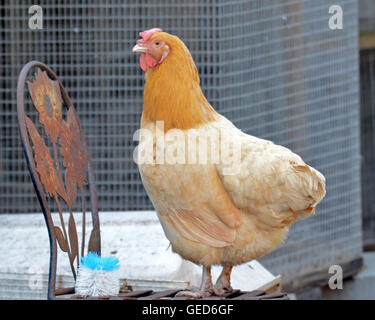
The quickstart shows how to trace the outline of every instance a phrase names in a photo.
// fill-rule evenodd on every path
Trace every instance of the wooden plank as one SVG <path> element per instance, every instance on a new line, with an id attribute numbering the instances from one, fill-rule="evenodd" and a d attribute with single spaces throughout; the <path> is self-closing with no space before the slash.
<path id="1" fill-rule="evenodd" d="M 281 293 L 275 292 L 276 293 L 271 293 L 260 296 L 260 299 L 263 300 L 269 299 L 280 298 L 285 297 L 286 295 L 285 293 Z"/>
<path id="2" fill-rule="evenodd" d="M 85 297 L 78 295 L 73 295 L 68 299 L 75 300 L 84 300 L 85 298 Z"/>
<path id="3" fill-rule="evenodd" d="M 229 292 L 223 295 L 224 298 L 231 299 L 240 295 L 241 293 L 242 292 L 238 289 L 236 289 L 231 292 Z"/>
<path id="4" fill-rule="evenodd" d="M 75 287 L 68 287 L 66 288 L 58 288 L 55 290 L 55 294 L 56 296 L 68 294 L 71 294 L 75 293 Z"/>
<path id="5" fill-rule="evenodd" d="M 250 294 L 245 294 L 238 296 L 230 300 L 260 300 L 260 296 L 254 296 Z"/>
<path id="6" fill-rule="evenodd" d="M 153 293 L 153 290 L 139 290 L 130 292 L 123 293 L 119 293 L 118 296 L 121 297 L 139 297 L 149 295 Z"/>
<path id="7" fill-rule="evenodd" d="M 268 292 L 272 292 L 276 291 L 280 292 L 281 291 L 281 287 L 282 279 L 281 275 L 278 275 L 276 278 L 262 286 L 258 288 L 258 290 L 262 290 Z"/>
<path id="8" fill-rule="evenodd" d="M 69 299 L 78 300 L 84 299 L 87 300 L 165 300 L 191 300 L 194 298 L 188 297 L 175 297 L 175 294 L 181 290 L 167 290 L 156 292 L 152 290 L 139 290 L 133 292 L 121 293 L 117 296 L 99 296 L 83 297 L 78 295 L 74 295 Z M 222 297 L 217 296 L 213 296 L 205 297 L 198 300 L 289 300 L 288 296 L 284 293 L 277 292 L 273 293 L 267 293 L 264 291 L 259 290 L 255 290 L 250 292 L 242 292 L 239 290 L 234 290 L 233 292 L 229 293 Z"/>
<path id="9" fill-rule="evenodd" d="M 111 297 L 107 296 L 90 296 L 84 299 L 88 300 L 107 300 Z"/>
<path id="10" fill-rule="evenodd" d="M 147 296 L 141 297 L 140 296 L 139 300 L 157 300 L 164 297 L 169 297 L 173 296 L 178 292 L 181 290 L 166 290 L 164 291 L 156 292 L 153 294 Z"/>
<path id="11" fill-rule="evenodd" d="M 137 300 L 137 298 L 131 297 L 124 297 L 118 296 L 115 296 L 111 297 L 107 300 Z"/>
<path id="12" fill-rule="evenodd" d="M 290 300 L 288 296 L 286 295 L 285 296 L 278 298 L 274 298 L 268 300 L 289 300 Z M 260 299 L 262 300 L 266 300 L 268 299 Z"/>
<path id="13" fill-rule="evenodd" d="M 178 297 L 174 297 L 170 299 L 177 300 L 193 300 L 193 298 L 185 296 L 180 296 Z"/>
<path id="14" fill-rule="evenodd" d="M 232 298 L 232 300 L 258 300 L 267 293 L 263 292 L 265 291 L 257 290 L 253 290 L 255 291 L 248 292 L 244 292 L 240 295 L 236 297 Z"/>
<path id="15" fill-rule="evenodd" d="M 198 300 L 224 300 L 225 298 L 217 296 L 207 296 L 209 297 L 204 297 Z"/>

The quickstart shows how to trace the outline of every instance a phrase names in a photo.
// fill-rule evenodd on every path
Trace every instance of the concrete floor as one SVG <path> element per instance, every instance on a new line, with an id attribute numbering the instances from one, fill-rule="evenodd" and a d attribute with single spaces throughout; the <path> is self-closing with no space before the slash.
<path id="1" fill-rule="evenodd" d="M 201 267 L 180 258 L 180 256 L 172 252 L 155 212 L 151 211 L 123 212 L 100 212 L 102 251 L 102 256 L 115 255 L 120 261 L 120 278 L 150 280 L 147 285 L 159 286 L 160 288 L 169 288 L 168 282 L 175 281 L 172 285 L 185 288 L 187 285 L 198 286 L 201 280 Z M 42 213 L 36 214 L 10 214 L 0 215 L 0 299 L 21 298 L 40 298 L 45 297 L 49 260 L 49 244 L 47 230 Z M 233 287 L 247 291 L 256 289 L 273 280 L 274 276 L 254 261 L 234 268 L 232 276 L 232 283 Z M 57 272 L 63 284 L 73 285 L 70 268 L 66 254 L 59 250 Z M 35 291 L 29 284 L 38 277 L 42 280 L 44 289 Z M 212 271 L 214 280 L 220 274 L 221 268 L 214 266 Z M 80 215 L 75 216 L 78 234 L 80 240 Z M 60 224 L 56 213 L 53 217 L 55 223 Z M 90 215 L 87 215 L 87 225 L 91 226 Z M 137 281 L 135 285 L 140 285 L 141 281 Z M 63 218 L 68 222 L 68 215 Z"/>
<path id="2" fill-rule="evenodd" d="M 153 284 L 163 286 L 169 285 L 165 281 L 176 281 L 173 286 L 199 285 L 201 274 L 201 268 L 183 259 L 172 252 L 155 213 L 156 212 L 128 212 L 124 214 L 116 212 L 104 212 L 100 214 L 101 224 L 103 256 L 110 255 L 115 255 L 119 258 L 121 265 L 120 273 L 122 278 L 159 280 Z M 48 271 L 49 257 L 49 248 L 47 232 L 42 214 L 36 214 L 12 215 L 0 215 L 0 299 L 15 298 L 45 298 L 46 275 Z M 327 287 L 323 288 L 316 288 L 291 296 L 297 299 L 375 299 L 375 252 L 366 252 L 364 256 L 364 263 L 363 270 L 353 279 L 344 281 L 342 290 L 332 290 Z M 244 264 L 235 268 L 233 272 L 233 287 L 251 291 L 263 282 L 271 280 L 272 276 L 266 275 L 263 279 L 254 274 L 248 264 Z M 63 253 L 59 253 L 58 262 L 58 274 L 62 282 L 68 283 L 73 281 L 69 278 L 70 270 L 67 257 Z M 30 287 L 30 283 L 37 275 L 42 275 L 44 290 L 23 292 Z M 214 279 L 220 273 L 220 268 L 214 268 L 213 273 Z M 78 214 L 76 220 L 78 226 L 80 222 Z"/>
<path id="3" fill-rule="evenodd" d="M 375 300 L 375 252 L 365 252 L 363 256 L 364 260 L 364 264 L 362 269 L 353 279 L 349 279 L 343 282 L 343 289 L 332 290 L 327 287 L 325 287 L 321 290 L 323 299 L 327 299 L 354 300 Z"/>
<path id="4" fill-rule="evenodd" d="M 312 288 L 301 293 L 291 295 L 298 300 L 375 300 L 375 252 L 363 252 L 363 259 L 364 263 L 361 271 L 354 277 L 343 281 L 342 289 L 336 289 L 334 290 L 330 289 L 328 285 L 322 288 L 318 287 Z"/>

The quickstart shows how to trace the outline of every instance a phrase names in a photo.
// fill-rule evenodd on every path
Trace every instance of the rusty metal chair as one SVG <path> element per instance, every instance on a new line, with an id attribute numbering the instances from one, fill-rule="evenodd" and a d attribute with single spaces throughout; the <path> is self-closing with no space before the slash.
<path id="1" fill-rule="evenodd" d="M 100 227 L 94 174 L 85 139 L 74 107 L 66 91 L 54 72 L 45 65 L 37 61 L 31 61 L 24 66 L 18 78 L 17 97 L 17 109 L 20 134 L 29 171 L 45 220 L 48 230 L 50 245 L 50 259 L 48 289 L 48 298 L 53 299 L 61 295 L 74 293 L 74 288 L 56 288 L 57 246 L 68 255 L 71 269 L 75 280 L 77 269 L 74 264 L 78 267 L 80 256 L 85 254 L 86 216 L 86 202 L 85 185 L 88 184 L 91 206 L 92 228 L 88 244 L 88 250 L 100 254 L 101 249 L 100 238 Z M 78 197 L 78 191 L 81 195 L 82 215 L 82 236 L 80 253 L 76 225 L 72 209 Z M 25 95 L 26 84 L 33 104 L 39 115 L 39 124 L 43 129 L 38 131 L 36 124 L 25 114 Z M 54 223 L 49 204 L 50 199 L 54 200 L 57 206 L 60 220 L 60 226 Z M 63 217 L 63 203 L 69 211 L 68 231 Z M 36 70 L 33 81 L 26 81 L 33 70 Z M 65 105 L 67 113 L 66 121 L 62 118 Z M 59 153 L 62 157 L 63 161 L 61 166 Z M 41 132 L 42 130 L 46 139 L 42 138 Z"/>
<path id="2" fill-rule="evenodd" d="M 85 188 L 87 188 L 91 204 L 92 227 L 86 251 L 101 253 L 100 228 L 96 189 L 93 169 L 82 129 L 74 107 L 63 85 L 54 72 L 41 62 L 31 61 L 24 66 L 18 78 L 17 97 L 17 108 L 20 133 L 28 167 L 35 190 L 44 216 L 48 231 L 50 246 L 50 257 L 48 291 L 48 298 L 53 299 L 65 297 L 79 299 L 85 298 L 75 295 L 74 287 L 56 288 L 57 251 L 59 246 L 61 250 L 67 254 L 72 273 L 75 280 L 81 256 L 85 256 L 86 214 L 86 196 Z M 171 299 L 182 300 L 187 298 L 174 296 L 180 290 L 168 290 L 156 292 L 150 289 L 133 291 L 127 289 L 125 280 L 123 287 L 117 296 L 105 297 L 92 297 L 88 299 L 133 299 L 148 300 Z M 225 299 L 244 300 L 288 299 L 285 293 L 267 293 L 263 291 L 243 292 L 236 290 L 227 295 Z M 73 206 L 77 205 L 78 193 L 80 193 L 82 216 L 82 237 L 79 241 L 76 224 L 73 212 Z M 25 97 L 32 102 L 31 110 L 36 111 L 39 116 L 39 121 L 33 121 L 25 112 Z M 57 206 L 59 225 L 53 221 L 50 202 Z M 67 208 L 69 215 L 67 231 L 63 215 L 63 207 Z M 66 108 L 67 117 L 63 120 L 63 112 Z M 204 299 L 224 299 L 218 297 L 208 297 Z M 79 251 L 79 242 L 82 246 Z"/>

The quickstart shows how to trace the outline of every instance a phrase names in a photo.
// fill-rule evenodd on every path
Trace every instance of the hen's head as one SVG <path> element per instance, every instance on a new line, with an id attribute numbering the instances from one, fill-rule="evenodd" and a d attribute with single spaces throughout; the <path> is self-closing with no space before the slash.
<path id="1" fill-rule="evenodd" d="M 164 130 L 166 131 L 172 128 L 187 129 L 196 127 L 202 124 L 216 119 L 216 113 L 205 97 L 201 89 L 198 72 L 192 57 L 188 49 L 185 45 L 178 37 L 162 31 L 161 29 L 155 28 L 140 33 L 141 38 L 133 48 L 133 52 L 137 52 L 141 53 L 140 60 L 140 66 L 146 73 L 146 80 L 144 90 L 143 114 L 142 119 L 146 122 L 164 121 Z"/>
<path id="2" fill-rule="evenodd" d="M 138 40 L 136 45 L 133 47 L 132 51 L 135 53 L 141 53 L 140 60 L 140 66 L 144 72 L 145 71 L 154 68 L 162 64 L 171 55 L 172 51 L 182 51 L 189 56 L 191 56 L 187 49 L 183 43 L 179 38 L 175 36 L 162 31 L 163 30 L 158 28 L 154 28 L 139 33 L 140 37 L 143 38 Z"/>
<path id="3" fill-rule="evenodd" d="M 132 51 L 135 53 L 141 53 L 140 60 L 140 66 L 143 71 L 147 71 L 149 67 L 152 68 L 163 62 L 166 57 L 168 56 L 170 49 L 167 43 L 159 37 L 157 35 L 163 32 L 158 28 L 154 28 L 149 30 L 144 31 L 139 34 L 143 39 L 138 40 Z"/>

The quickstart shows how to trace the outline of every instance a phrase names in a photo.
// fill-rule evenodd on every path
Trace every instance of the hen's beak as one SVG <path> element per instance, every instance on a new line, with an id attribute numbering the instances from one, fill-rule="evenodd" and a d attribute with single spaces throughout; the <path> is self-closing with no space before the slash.
<path id="1" fill-rule="evenodd" d="M 137 43 L 133 48 L 132 51 L 134 53 L 139 53 L 137 52 L 145 53 L 147 50 L 147 48 L 142 44 Z"/>

